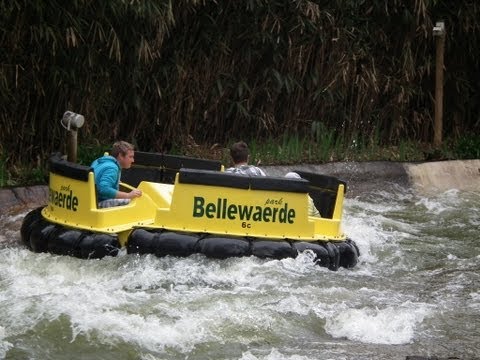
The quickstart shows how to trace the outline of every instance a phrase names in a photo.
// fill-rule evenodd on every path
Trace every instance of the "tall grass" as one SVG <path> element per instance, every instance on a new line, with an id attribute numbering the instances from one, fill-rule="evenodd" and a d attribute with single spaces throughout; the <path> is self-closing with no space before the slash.
<path id="1" fill-rule="evenodd" d="M 263 157 L 290 160 L 300 156 L 307 159 L 335 159 L 340 152 L 354 157 L 353 144 L 377 153 L 373 146 L 394 147 L 403 142 L 429 142 L 432 136 L 434 52 L 433 25 L 440 17 L 447 23 L 444 135 L 458 139 L 469 133 L 479 133 L 480 93 L 480 3 L 473 1 L 418 0 L 410 2 L 387 0 L 372 2 L 352 0 L 325 2 L 279 0 L 219 1 L 212 0 L 78 1 L 0 0 L 0 120 L 2 124 L 0 142 L 9 156 L 5 165 L 10 170 L 19 163 L 34 167 L 39 156 L 43 163 L 50 153 L 62 147 L 64 133 L 58 122 L 65 109 L 85 114 L 86 122 L 80 133 L 83 143 L 110 143 L 120 138 L 138 144 L 142 150 L 170 151 L 187 147 L 192 137 L 198 143 L 227 143 L 234 138 L 249 138 L 273 148 Z M 283 139 L 276 146 L 268 145 L 269 139 Z"/>
<path id="2" fill-rule="evenodd" d="M 8 185 L 8 174 L 6 169 L 5 162 L 2 157 L 1 159 L 0 157 L 0 187 L 4 187 Z"/>
<path id="3" fill-rule="evenodd" d="M 471 134 L 461 139 L 457 143 L 454 151 L 456 156 L 467 159 L 480 159 L 480 135 L 475 135 Z"/>
<path id="4" fill-rule="evenodd" d="M 419 147 L 418 143 L 410 141 L 403 141 L 397 146 L 383 146 L 379 143 L 360 137 L 348 143 L 329 133 L 326 139 L 331 139 L 330 146 L 326 145 L 306 136 L 293 135 L 259 141 L 252 139 L 248 141 L 251 154 L 250 163 L 261 166 L 270 165 L 316 164 L 334 161 L 373 161 L 377 160 L 392 161 L 418 161 L 455 159 L 462 158 L 466 159 L 479 158 L 478 148 L 475 144 L 479 141 L 479 137 L 469 137 L 461 139 L 458 143 L 453 143 L 450 138 L 439 150 L 425 144 Z M 44 166 L 37 166 L 30 164 L 15 167 L 9 171 L 5 165 L 5 161 L 0 160 L 0 187 L 40 184 L 47 184 L 48 168 Z M 196 144 L 196 147 L 175 148 L 171 154 L 192 156 L 202 158 L 218 160 L 227 167 L 232 165 L 229 153 L 229 147 L 224 147 Z M 78 159 L 79 164 L 89 165 L 96 158 L 109 150 L 110 144 L 87 144 L 79 146 Z"/>

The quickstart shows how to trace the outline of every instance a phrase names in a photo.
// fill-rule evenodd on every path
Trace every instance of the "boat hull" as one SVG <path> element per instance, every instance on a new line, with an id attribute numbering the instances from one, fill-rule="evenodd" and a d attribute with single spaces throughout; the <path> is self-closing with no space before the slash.
<path id="1" fill-rule="evenodd" d="M 35 252 L 48 252 L 60 255 L 67 255 L 87 259 L 102 258 L 106 256 L 115 256 L 119 253 L 120 246 L 117 235 L 113 234 L 98 233 L 79 229 L 69 228 L 56 223 L 51 222 L 43 218 L 41 212 L 43 208 L 38 208 L 33 210 L 27 215 L 22 224 L 21 231 L 21 238 L 23 243 L 30 249 Z"/>
<path id="2" fill-rule="evenodd" d="M 162 229 L 137 228 L 130 232 L 126 246 L 128 254 L 153 254 L 159 257 L 170 256 L 185 257 L 195 254 L 202 254 L 210 258 L 223 259 L 235 257 L 253 256 L 268 259 L 278 259 L 293 258 L 306 251 L 311 253 L 316 264 L 334 271 L 340 267 L 351 268 L 358 263 L 359 251 L 354 241 L 350 239 L 343 241 L 298 241 L 290 239 L 276 239 L 234 236 L 223 236 L 205 233 L 180 232 Z M 121 247 L 118 238 L 118 234 L 97 233 L 85 230 L 66 227 L 49 221 L 42 216 L 42 208 L 38 208 L 31 211 L 24 219 L 21 230 L 22 242 L 30 249 L 35 252 L 49 252 L 54 254 L 71 256 L 86 259 L 93 259 L 117 255 Z"/>
<path id="3" fill-rule="evenodd" d="M 281 177 L 247 177 L 223 172 L 220 163 L 152 153 L 136 153 L 136 165 L 129 170 L 120 185 L 123 191 L 133 190 L 131 183 L 142 192 L 142 196 L 131 200 L 127 205 L 104 208 L 98 207 L 94 172 L 89 167 L 68 162 L 56 153 L 50 159 L 49 194 L 47 206 L 32 211 L 25 217 L 21 231 L 22 241 L 33 251 L 75 256 L 81 258 L 98 258 L 117 255 L 121 247 L 131 254 L 154 254 L 158 256 L 187 256 L 199 253 L 211 258 L 223 258 L 250 256 L 277 259 L 293 258 L 306 251 L 312 254 L 317 264 L 336 271 L 339 267 L 352 268 L 357 264 L 359 255 L 358 247 L 342 230 L 341 223 L 346 182 L 334 177 L 319 174 L 301 173 L 302 179 L 292 179 Z M 318 210 L 317 214 L 310 214 L 310 203 Z"/>
<path id="4" fill-rule="evenodd" d="M 142 254 L 152 253 L 158 256 L 174 255 L 183 257 L 198 253 L 203 254 L 208 257 L 222 259 L 233 257 L 253 256 L 261 258 L 279 259 L 294 258 L 300 254 L 307 251 L 313 255 L 315 263 L 331 270 L 336 271 L 339 267 L 350 268 L 354 267 L 358 262 L 359 252 L 358 248 L 353 240 L 349 239 L 340 242 L 330 241 L 299 241 L 288 239 L 275 239 L 235 236 L 225 236 L 202 233 L 174 232 L 167 230 L 158 230 L 136 229 L 130 234 L 126 252 Z"/>

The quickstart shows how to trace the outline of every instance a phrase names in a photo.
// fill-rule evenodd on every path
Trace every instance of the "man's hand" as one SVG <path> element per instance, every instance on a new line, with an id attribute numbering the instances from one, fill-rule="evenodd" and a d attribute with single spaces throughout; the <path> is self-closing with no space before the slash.
<path id="1" fill-rule="evenodd" d="M 132 191 L 128 193 L 128 198 L 131 199 L 139 197 L 142 195 L 142 191 L 137 189 L 133 189 Z"/>

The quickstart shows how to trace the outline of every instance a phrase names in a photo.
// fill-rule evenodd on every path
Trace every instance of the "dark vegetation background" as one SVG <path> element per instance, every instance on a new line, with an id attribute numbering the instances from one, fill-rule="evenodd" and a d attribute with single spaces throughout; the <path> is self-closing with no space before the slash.
<path id="1" fill-rule="evenodd" d="M 0 0 L 0 162 L 6 170 L 22 164 L 41 167 L 51 152 L 64 149 L 65 132 L 58 122 L 65 110 L 71 110 L 84 115 L 87 122 L 79 132 L 79 143 L 100 146 L 122 139 L 133 142 L 143 151 L 185 152 L 190 144 L 218 144 L 222 147 L 237 139 L 260 142 L 296 134 L 314 144 L 325 140 L 347 144 L 360 140 L 383 146 L 396 146 L 405 141 L 428 145 L 433 140 L 435 45 L 432 29 L 436 21 L 445 20 L 447 32 L 445 58 L 444 138 L 454 144 L 461 143 L 478 157 L 480 119 L 480 2 L 473 0 L 454 1 L 428 0 L 339 0 L 335 1 L 271 0 L 214 1 L 210 0 L 48 0 Z"/>

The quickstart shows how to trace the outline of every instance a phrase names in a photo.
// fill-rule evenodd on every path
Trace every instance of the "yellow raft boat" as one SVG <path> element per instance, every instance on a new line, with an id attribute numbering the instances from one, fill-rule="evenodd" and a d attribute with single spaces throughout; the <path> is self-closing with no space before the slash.
<path id="1" fill-rule="evenodd" d="M 336 271 L 340 265 L 349 269 L 357 264 L 359 254 L 358 246 L 341 231 L 341 221 L 346 183 L 333 177 L 297 171 L 303 179 L 294 179 L 275 177 L 251 177 L 225 173 L 220 162 L 215 161 L 136 151 L 134 167 L 123 171 L 121 187 L 126 189 L 136 187 L 142 191 L 142 196 L 133 200 L 127 205 L 101 209 L 97 207 L 94 174 L 89 167 L 71 163 L 56 155 L 50 158 L 48 204 L 27 214 L 21 228 L 22 241 L 33 251 L 70 255 L 82 258 L 97 258 L 116 255 L 121 247 L 126 247 L 128 253 L 183 256 L 199 253 L 215 258 L 250 256 L 279 259 L 297 256 L 300 252 L 309 251 L 316 255 L 316 263 Z M 322 217 L 308 216 L 309 195 L 313 200 Z"/>

